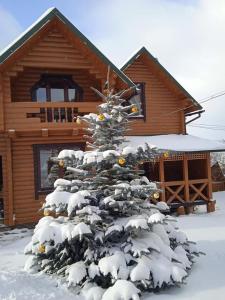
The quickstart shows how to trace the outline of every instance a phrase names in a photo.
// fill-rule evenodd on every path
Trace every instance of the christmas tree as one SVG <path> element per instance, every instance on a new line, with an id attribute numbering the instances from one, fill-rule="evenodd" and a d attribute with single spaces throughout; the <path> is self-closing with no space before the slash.
<path id="1" fill-rule="evenodd" d="M 126 92 L 113 93 L 108 84 L 106 93 L 97 92 L 104 102 L 98 107 L 99 114 L 91 113 L 82 117 L 78 117 L 78 122 L 85 122 L 87 126 L 87 141 L 88 151 L 62 150 L 54 160 L 57 165 L 65 170 L 64 178 L 57 179 L 54 184 L 55 190 L 47 196 L 43 206 L 44 216 L 36 226 L 32 239 L 25 249 L 25 253 L 30 255 L 25 267 L 27 271 L 37 272 L 42 271 L 49 274 L 57 274 L 63 281 L 67 282 L 69 287 L 86 299 L 99 299 L 108 300 L 112 299 L 137 300 L 143 291 L 151 291 L 158 290 L 183 283 L 198 252 L 194 244 L 188 241 L 187 236 L 176 228 L 174 218 L 162 212 L 168 208 L 164 202 L 153 203 L 149 200 L 160 197 L 156 183 L 150 182 L 141 172 L 138 167 L 140 163 L 157 159 L 163 152 L 145 145 L 136 149 L 126 145 L 125 133 L 132 117 L 139 114 L 138 108 L 135 104 L 127 105 L 127 101 L 123 99 Z"/>

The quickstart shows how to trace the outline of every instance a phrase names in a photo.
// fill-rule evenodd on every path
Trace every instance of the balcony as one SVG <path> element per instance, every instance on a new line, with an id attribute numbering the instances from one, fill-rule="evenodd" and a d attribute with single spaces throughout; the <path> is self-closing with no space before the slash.
<path id="1" fill-rule="evenodd" d="M 49 129 L 69 129 L 80 126 L 75 123 L 75 118 L 79 115 L 81 116 L 88 113 L 97 111 L 97 106 L 102 102 L 92 101 L 83 101 L 81 102 L 46 102 L 42 103 L 32 102 L 15 102 L 7 103 L 5 109 L 5 129 L 8 130 L 24 131 L 28 130 Z"/>

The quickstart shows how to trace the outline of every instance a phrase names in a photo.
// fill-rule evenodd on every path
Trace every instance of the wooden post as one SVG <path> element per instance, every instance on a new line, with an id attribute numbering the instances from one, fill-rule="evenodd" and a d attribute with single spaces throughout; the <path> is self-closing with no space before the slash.
<path id="1" fill-rule="evenodd" d="M 213 198 L 212 191 L 212 181 L 211 168 L 210 157 L 210 153 L 207 153 L 207 169 L 208 185 L 208 194 L 209 202 L 207 204 L 207 211 L 208 213 L 216 211 L 215 210 L 215 201 L 213 201 L 212 196 Z"/>
<path id="2" fill-rule="evenodd" d="M 165 191 L 165 184 L 164 169 L 164 161 L 163 157 L 160 157 L 159 164 L 159 176 L 161 184 L 162 191 L 161 196 L 161 201 L 166 202 Z"/>
<path id="3" fill-rule="evenodd" d="M 189 201 L 190 201 L 189 188 L 189 183 L 188 166 L 188 161 L 187 154 L 184 154 L 183 159 L 183 173 L 185 185 L 184 188 L 184 197 L 186 202 Z"/>
<path id="4" fill-rule="evenodd" d="M 177 209 L 177 214 L 180 215 L 185 215 L 185 211 L 184 206 L 179 206 Z"/>
<path id="5" fill-rule="evenodd" d="M 194 206 L 189 206 L 191 207 L 186 207 L 185 211 L 186 211 L 187 214 L 193 213 L 194 211 Z"/>
<path id="6" fill-rule="evenodd" d="M 14 216 L 13 199 L 13 179 L 12 160 L 12 149 L 11 140 L 10 138 L 6 138 L 6 164 L 7 178 L 8 192 L 8 225 L 10 226 L 14 225 Z"/>
<path id="7" fill-rule="evenodd" d="M 209 201 L 207 204 L 207 213 L 214 212 L 215 210 L 215 201 Z"/>
<path id="8" fill-rule="evenodd" d="M 180 113 L 181 117 L 181 130 L 183 134 L 186 134 L 186 130 L 185 119 L 185 115 L 183 109 Z"/>
<path id="9" fill-rule="evenodd" d="M 209 200 L 212 200 L 212 181 L 211 168 L 210 157 L 210 153 L 207 153 L 207 169 L 208 185 L 208 194 Z"/>

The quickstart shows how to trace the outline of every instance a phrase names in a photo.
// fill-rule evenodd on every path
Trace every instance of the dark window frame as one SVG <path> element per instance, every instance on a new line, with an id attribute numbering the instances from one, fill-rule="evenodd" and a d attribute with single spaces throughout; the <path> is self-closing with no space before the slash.
<path id="1" fill-rule="evenodd" d="M 56 88 L 64 89 L 64 98 L 63 100 L 58 102 L 78 102 L 83 100 L 83 89 L 73 80 L 72 75 L 49 74 L 42 74 L 40 79 L 31 89 L 31 95 L 32 101 L 37 102 L 38 102 L 37 95 L 37 90 L 40 88 L 45 88 L 46 90 L 46 101 L 42 101 L 45 102 L 54 102 L 51 96 L 51 89 L 58 89 Z M 75 89 L 75 99 L 73 100 L 69 100 L 69 89 Z"/>
<path id="2" fill-rule="evenodd" d="M 145 123 L 146 121 L 146 96 L 145 91 L 146 83 L 144 82 L 135 82 L 135 84 L 139 89 L 140 87 L 140 96 L 142 112 L 143 117 L 141 116 L 135 116 L 131 118 L 136 119 L 144 120 Z M 139 92 L 136 92 L 136 96 L 138 93 Z M 131 96 L 130 99 L 132 98 Z M 128 100 L 129 102 L 129 99 Z"/>
<path id="3" fill-rule="evenodd" d="M 75 146 L 84 151 L 85 147 L 85 142 L 78 142 L 76 143 L 60 143 L 40 144 L 33 144 L 33 151 L 34 171 L 34 178 L 35 196 L 35 200 L 39 200 L 39 196 L 41 195 L 45 195 L 53 191 L 55 189 L 52 187 L 46 188 L 42 188 L 41 185 L 41 175 L 40 156 L 40 151 L 42 150 L 53 149 L 51 148 L 58 149 L 60 152 L 64 149 L 71 149 Z"/>

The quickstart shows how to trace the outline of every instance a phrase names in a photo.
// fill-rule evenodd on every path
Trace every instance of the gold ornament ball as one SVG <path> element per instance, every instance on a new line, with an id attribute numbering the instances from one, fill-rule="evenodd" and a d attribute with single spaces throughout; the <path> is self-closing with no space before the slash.
<path id="1" fill-rule="evenodd" d="M 103 114 L 99 114 L 98 117 L 99 122 L 100 121 L 104 121 L 105 120 L 105 116 Z"/>
<path id="2" fill-rule="evenodd" d="M 50 215 L 50 211 L 46 209 L 44 211 L 44 216 L 49 216 Z"/>
<path id="3" fill-rule="evenodd" d="M 138 110 L 137 106 L 133 106 L 131 109 L 131 110 L 133 113 L 137 113 L 138 111 Z"/>
<path id="4" fill-rule="evenodd" d="M 40 244 L 38 249 L 39 253 L 44 253 L 45 251 L 45 245 L 41 244 Z"/>
<path id="5" fill-rule="evenodd" d="M 107 97 L 110 93 L 109 89 L 104 89 L 104 93 Z"/>
<path id="6" fill-rule="evenodd" d="M 155 199 L 159 199 L 160 196 L 158 192 L 155 192 L 153 195 L 154 200 Z"/>
<path id="7" fill-rule="evenodd" d="M 78 125 L 81 124 L 81 120 L 78 116 L 76 119 L 76 122 Z"/>
<path id="8" fill-rule="evenodd" d="M 168 158 L 169 156 L 169 152 L 166 152 L 163 154 L 164 158 Z"/>
<path id="9" fill-rule="evenodd" d="M 126 162 L 125 158 L 121 157 L 121 159 L 120 157 L 118 161 L 120 165 L 124 165 Z"/>
<path id="10" fill-rule="evenodd" d="M 64 167 L 64 161 L 63 160 L 59 160 L 59 163 L 58 163 L 60 167 Z"/>

